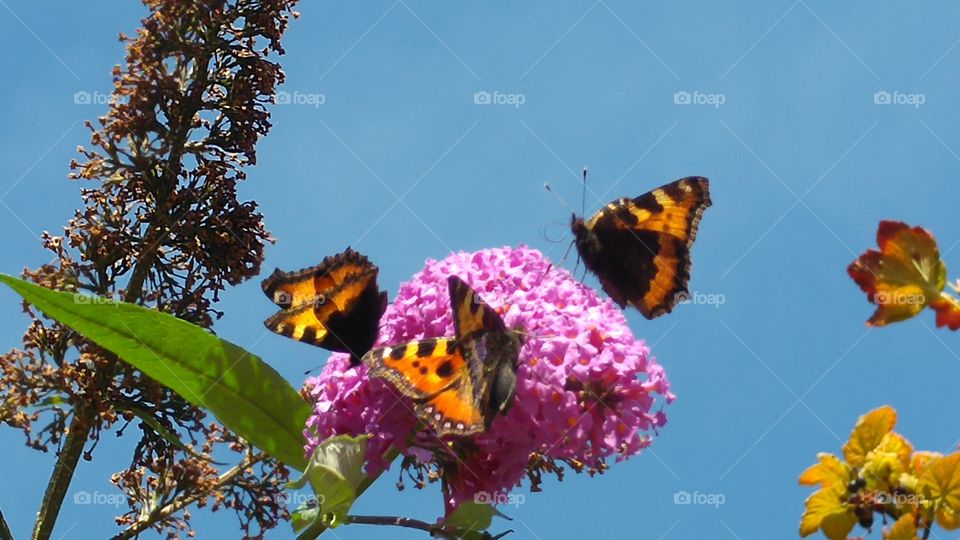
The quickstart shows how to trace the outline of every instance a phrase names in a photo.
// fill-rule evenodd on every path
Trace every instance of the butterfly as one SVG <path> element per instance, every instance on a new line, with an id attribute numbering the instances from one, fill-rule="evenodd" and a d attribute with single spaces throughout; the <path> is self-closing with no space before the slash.
<path id="1" fill-rule="evenodd" d="M 519 352 L 523 342 L 523 333 L 507 329 L 501 317 L 462 280 L 455 276 L 449 276 L 448 283 L 456 337 L 434 338 L 371 350 L 362 360 L 370 367 L 370 376 L 386 379 L 400 392 L 413 400 L 415 413 L 435 430 L 438 437 L 449 435 L 464 436 L 488 430 L 496 414 L 506 414 L 514 401 L 517 379 L 516 375 Z"/>
<path id="2" fill-rule="evenodd" d="M 611 202 L 586 221 L 574 213 L 571 223 L 577 249 L 588 270 L 597 275 L 604 291 L 622 308 L 630 305 L 638 309 L 645 318 L 651 319 L 670 312 L 677 303 L 688 295 L 687 287 L 691 264 L 690 252 L 704 210 L 711 205 L 708 178 L 687 176 L 635 198 L 622 198 Z"/>
<path id="3" fill-rule="evenodd" d="M 265 326 L 275 333 L 333 351 L 350 353 L 352 366 L 359 365 L 363 355 L 372 348 L 379 330 L 379 321 L 387 305 L 387 293 L 379 291 L 377 283 L 378 268 L 360 253 L 347 248 L 344 252 L 325 258 L 319 265 L 293 272 L 284 272 L 277 269 L 261 283 L 264 294 L 283 309 L 264 321 Z"/>

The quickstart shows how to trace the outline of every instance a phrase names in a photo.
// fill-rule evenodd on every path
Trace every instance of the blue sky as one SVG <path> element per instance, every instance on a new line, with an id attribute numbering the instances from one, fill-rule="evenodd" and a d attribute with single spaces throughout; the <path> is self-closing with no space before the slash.
<path id="1" fill-rule="evenodd" d="M 887 402 L 900 412 L 899 430 L 919 448 L 947 451 L 957 444 L 958 426 L 944 413 L 957 410 L 958 337 L 934 328 L 932 311 L 904 324 L 869 332 L 864 324 L 872 309 L 844 271 L 855 256 L 873 245 L 877 221 L 897 218 L 934 231 L 949 269 L 960 268 L 955 206 L 959 196 L 960 132 L 956 131 L 960 5 L 942 0 L 922 4 L 806 0 L 744 3 L 693 1 L 637 3 L 617 0 L 457 4 L 386 0 L 357 3 L 305 3 L 285 39 L 288 104 L 273 107 L 274 130 L 259 146 L 259 159 L 240 195 L 258 201 L 277 243 L 268 248 L 264 270 L 301 268 L 351 244 L 381 265 L 380 283 L 392 292 L 429 258 L 456 251 L 525 243 L 559 259 L 567 245 L 569 212 L 542 188 L 545 181 L 576 207 L 580 200 L 579 169 L 590 168 L 589 212 L 617 196 L 636 195 L 683 175 L 709 176 L 715 205 L 705 213 L 695 250 L 691 291 L 722 296 L 723 305 L 686 305 L 654 322 L 629 313 L 634 333 L 648 340 L 680 398 L 667 409 L 669 423 L 647 452 L 594 479 L 569 475 L 563 483 L 551 481 L 516 508 L 506 508 L 517 539 L 569 537 L 718 538 L 793 538 L 808 490 L 795 481 L 819 451 L 838 451 L 858 415 Z M 76 145 L 89 141 L 81 122 L 103 114 L 103 104 L 74 104 L 75 92 L 88 92 L 94 102 L 111 90 L 110 69 L 124 57 L 115 35 L 134 31 L 144 10 L 136 4 L 57 5 L 0 0 L 0 32 L 3 36 L 0 145 L 0 271 L 11 273 L 49 261 L 37 239 L 42 230 L 59 231 L 78 204 L 78 186 L 64 179 Z M 218 334 L 260 354 L 298 386 L 306 369 L 322 364 L 327 352 L 263 332 L 261 320 L 273 312 L 255 279 L 224 293 Z M 113 535 L 114 506 L 72 504 L 76 492 L 114 495 L 108 476 L 127 462 L 135 438 L 107 436 L 75 476 L 54 536 L 85 539 Z M 19 431 L 0 429 L 7 464 L 0 505 L 18 538 L 28 535 L 55 457 L 26 449 Z M 438 490 L 394 492 L 392 471 L 359 500 L 356 513 L 402 515 L 432 520 L 442 511 Z M 26 321 L 12 292 L 0 289 L 2 349 L 17 346 Z M 194 523 L 201 539 L 234 530 L 232 515 L 195 512 Z M 720 506 L 674 504 L 676 492 L 723 495 Z M 356 526 L 334 530 L 335 538 L 381 538 L 385 530 Z M 474 104 L 476 92 L 489 92 L 494 104 Z M 424 538 L 421 532 L 389 531 L 397 538 Z M 283 527 L 270 538 L 289 537 Z"/>

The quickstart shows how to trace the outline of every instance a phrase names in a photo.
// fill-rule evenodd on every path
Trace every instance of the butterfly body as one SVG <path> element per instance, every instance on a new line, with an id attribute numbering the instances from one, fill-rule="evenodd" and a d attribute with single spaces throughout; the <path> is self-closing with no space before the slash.
<path id="1" fill-rule="evenodd" d="M 484 383 L 477 398 L 478 402 L 483 404 L 486 412 L 484 416 L 488 421 L 486 428 L 489 428 L 489 422 L 498 414 L 506 414 L 512 405 L 515 396 L 517 360 L 523 343 L 523 338 L 521 334 L 514 332 L 483 331 L 462 343 L 466 357 L 478 359 L 471 364 L 480 364 L 482 368 L 478 378 Z"/>
<path id="2" fill-rule="evenodd" d="M 358 365 L 362 356 L 373 347 L 379 330 L 379 321 L 386 307 L 387 299 L 386 292 L 381 292 L 377 284 L 378 268 L 364 256 L 348 248 L 344 252 L 326 258 L 319 265 L 294 272 L 283 272 L 278 269 L 261 283 L 264 293 L 282 309 L 263 323 L 273 332 L 329 350 L 351 354 L 351 365 Z"/>
<path id="3" fill-rule="evenodd" d="M 628 305 L 635 307 L 649 320 L 670 311 L 686 293 L 690 272 L 690 252 L 703 211 L 711 205 L 708 179 L 701 177 L 686 177 L 635 198 L 622 198 L 608 204 L 588 220 L 573 215 L 571 222 L 576 247 L 588 270 L 597 275 L 605 292 L 622 308 Z"/>
<path id="4" fill-rule="evenodd" d="M 456 336 L 429 339 L 375 349 L 366 354 L 363 360 L 370 368 L 370 376 L 385 378 L 401 393 L 413 399 L 415 413 L 441 437 L 448 435 L 464 436 L 488 430 L 495 416 L 508 411 L 515 397 L 517 363 L 523 340 L 522 334 L 507 329 L 498 314 L 486 304 L 459 278 L 451 276 L 449 280 L 451 303 L 454 313 Z"/>

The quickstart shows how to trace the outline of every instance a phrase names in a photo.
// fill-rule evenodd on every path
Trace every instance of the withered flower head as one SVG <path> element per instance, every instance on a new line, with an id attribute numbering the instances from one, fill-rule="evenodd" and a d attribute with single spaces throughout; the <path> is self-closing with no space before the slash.
<path id="1" fill-rule="evenodd" d="M 283 53 L 280 41 L 297 0 L 143 0 L 149 12 L 135 38 L 120 37 L 128 45 L 125 65 L 114 68 L 114 92 L 107 114 L 91 125 L 91 147 L 79 149 L 83 159 L 71 162 L 72 178 L 86 181 L 81 206 L 59 237 L 44 233 L 42 244 L 54 254 L 54 262 L 23 273 L 26 277 L 49 288 L 84 292 L 151 306 L 207 328 L 222 314 L 214 308 L 220 291 L 259 273 L 265 242 L 270 240 L 255 203 L 237 198 L 237 182 L 246 178 L 245 168 L 256 163 L 255 144 L 271 128 L 267 108 L 284 76 L 279 65 L 268 58 Z M 175 501 L 235 508 L 247 537 L 258 537 L 286 514 L 278 495 L 287 471 L 205 418 L 203 412 L 99 348 L 24 305 L 32 321 L 23 338 L 23 348 L 0 355 L 0 420 L 25 432 L 28 446 L 45 451 L 52 445 L 58 449 L 60 465 L 48 484 L 47 495 L 61 501 L 80 455 L 90 460 L 103 430 L 114 429 L 120 434 L 135 423 L 140 438 L 129 467 L 112 478 L 128 499 L 131 510 L 117 519 L 128 538 L 149 527 L 170 534 L 189 529 L 189 516 Z M 236 451 L 239 464 L 225 474 L 209 458 L 216 447 Z M 38 522 L 39 537 L 49 536 L 59 505 L 43 505 Z M 177 435 L 189 448 L 180 448 L 143 421 L 144 416 Z M 171 502 L 152 514 L 142 510 L 158 501 Z"/>

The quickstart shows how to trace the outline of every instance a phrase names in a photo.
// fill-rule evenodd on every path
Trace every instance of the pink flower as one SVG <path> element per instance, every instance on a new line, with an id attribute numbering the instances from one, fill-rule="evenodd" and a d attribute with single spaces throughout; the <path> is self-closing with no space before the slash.
<path id="1" fill-rule="evenodd" d="M 402 286 L 381 320 L 382 330 L 377 345 L 397 344 L 429 337 L 453 336 L 454 331 L 446 278 L 454 274 L 465 280 L 487 303 L 500 312 L 508 328 L 525 328 L 527 336 L 520 354 L 516 400 L 508 415 L 496 418 L 489 431 L 474 436 L 475 450 L 459 461 L 459 473 L 451 488 L 448 510 L 484 491 L 489 495 L 510 490 L 523 479 L 532 452 L 560 460 L 575 460 L 596 468 L 612 456 L 618 461 L 636 454 L 651 443 L 650 433 L 667 422 L 661 405 L 674 399 L 662 367 L 653 360 L 645 343 L 634 338 L 623 313 L 612 302 L 576 280 L 565 269 L 553 268 L 537 249 L 505 247 L 451 255 L 440 261 L 428 260 L 424 269 Z M 372 434 L 367 453 L 367 472 L 377 474 L 389 465 L 383 457 L 391 445 L 409 455 L 426 456 L 421 448 L 436 449 L 437 440 L 430 432 L 409 437 L 418 422 L 409 403 L 381 379 L 368 379 L 366 366 L 350 369 L 347 354 L 334 354 L 320 375 L 305 382 L 315 406 L 306 428 L 308 456 L 325 438 L 338 434 Z"/>

